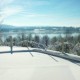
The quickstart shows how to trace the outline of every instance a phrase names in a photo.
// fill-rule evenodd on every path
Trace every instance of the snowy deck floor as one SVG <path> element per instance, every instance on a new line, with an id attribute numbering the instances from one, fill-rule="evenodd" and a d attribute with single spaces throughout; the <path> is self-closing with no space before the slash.
<path id="1" fill-rule="evenodd" d="M 34 55 L 32 57 L 31 54 L 28 52 L 21 52 L 23 53 L 19 53 L 9 54 L 11 53 L 4 54 L 0 54 L 0 80 L 80 80 L 80 66 L 73 63 L 69 61 L 58 57 L 46 55 L 46 54 L 35 52 L 30 52 Z M 0 51 L 4 51 L 9 50 L 9 47 L 7 47 L 3 46 L 5 47 L 0 47 Z M 24 50 L 28 48 L 18 47 L 14 47 L 14 50 Z"/>

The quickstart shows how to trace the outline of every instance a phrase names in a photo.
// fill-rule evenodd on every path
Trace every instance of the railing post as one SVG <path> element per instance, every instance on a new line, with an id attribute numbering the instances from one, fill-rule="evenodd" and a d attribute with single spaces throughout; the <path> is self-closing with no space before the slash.
<path id="1" fill-rule="evenodd" d="M 11 35 L 10 37 L 10 43 L 11 55 L 13 52 L 13 40 Z"/>

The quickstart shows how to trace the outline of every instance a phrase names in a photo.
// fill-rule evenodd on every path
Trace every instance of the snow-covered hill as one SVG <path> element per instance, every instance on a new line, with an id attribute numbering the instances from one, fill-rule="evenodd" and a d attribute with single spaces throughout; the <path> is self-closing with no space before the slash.
<path id="1" fill-rule="evenodd" d="M 62 58 L 58 57 L 45 54 L 44 54 L 40 52 L 26 52 L 18 53 L 16 52 L 12 54 L 8 53 L 0 54 L 0 80 L 80 80 L 80 66 L 76 64 Z M 10 50 L 10 48 L 6 46 L 2 47 L 4 46 L 0 47 L 0 51 L 4 51 L 8 50 L 6 51 Z M 12 49 L 17 50 L 29 50 L 25 47 L 15 47 Z M 31 50 L 34 50 L 30 48 L 28 48 Z"/>

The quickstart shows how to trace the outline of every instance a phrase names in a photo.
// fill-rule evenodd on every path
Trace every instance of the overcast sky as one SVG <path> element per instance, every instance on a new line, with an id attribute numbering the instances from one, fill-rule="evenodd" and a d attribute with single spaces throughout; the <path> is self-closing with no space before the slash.
<path id="1" fill-rule="evenodd" d="M 1 12 L 0 14 L 2 14 L 2 16 L 0 16 L 0 19 L 4 19 L 3 24 L 14 25 L 23 26 L 21 25 L 26 26 L 70 26 L 79 27 L 80 25 L 80 0 L 0 0 L 0 12 Z"/>

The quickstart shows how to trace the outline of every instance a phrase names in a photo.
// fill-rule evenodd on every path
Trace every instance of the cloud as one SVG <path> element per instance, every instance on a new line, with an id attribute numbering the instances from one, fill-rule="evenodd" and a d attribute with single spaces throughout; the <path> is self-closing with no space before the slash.
<path id="1" fill-rule="evenodd" d="M 42 14 L 28 14 L 23 16 L 31 18 L 40 17 L 46 17 L 48 15 Z"/>
<path id="2" fill-rule="evenodd" d="M 4 10 L 3 9 L 7 7 L 5 6 L 7 6 L 13 2 L 15 1 L 13 0 L 0 0 L 0 23 L 3 22 L 3 21 L 5 17 L 4 14 L 3 16 Z"/>
<path id="3" fill-rule="evenodd" d="M 34 5 L 46 5 L 51 4 L 47 1 L 36 1 L 31 3 Z"/>
<path id="4" fill-rule="evenodd" d="M 40 1 L 36 0 L 38 1 L 31 1 L 33 0 L 29 1 L 23 2 L 24 5 L 31 6 L 31 7 L 34 6 L 38 6 L 45 5 L 49 5 L 50 3 L 51 2 L 47 1 L 42 0 L 44 1 Z"/>
<path id="5" fill-rule="evenodd" d="M 4 8 L 3 7 L 8 5 L 15 1 L 16 0 L 0 0 L 0 8 Z"/>
<path id="6" fill-rule="evenodd" d="M 13 7 L 9 8 L 11 7 L 7 7 L 3 9 L 1 13 L 2 13 L 3 16 L 7 17 L 13 15 L 14 15 L 23 11 L 22 7 Z"/>

